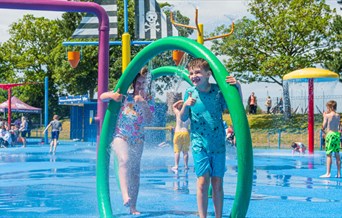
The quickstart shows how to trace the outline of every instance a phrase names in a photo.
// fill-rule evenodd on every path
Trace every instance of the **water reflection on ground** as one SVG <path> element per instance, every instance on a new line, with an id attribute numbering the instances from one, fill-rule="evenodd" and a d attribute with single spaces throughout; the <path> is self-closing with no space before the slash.
<path id="1" fill-rule="evenodd" d="M 97 206 L 96 187 L 96 147 L 93 143 L 71 142 L 61 142 L 56 155 L 48 155 L 48 146 L 32 143 L 26 148 L 18 148 L 0 149 L 0 211 L 1 217 L 99 217 Z M 337 194 L 341 188 L 341 179 L 331 178 L 319 178 L 325 171 L 325 156 L 323 151 L 316 151 L 314 156 L 303 155 L 305 156 L 292 155 L 290 150 L 276 150 L 254 149 L 253 189 L 247 217 L 321 217 L 338 216 L 340 212 L 333 209 L 340 208 L 342 196 Z M 177 174 L 170 170 L 173 163 L 173 151 L 170 146 L 160 147 L 151 145 L 145 150 L 142 161 L 141 183 L 138 207 L 143 213 L 140 217 L 197 217 L 196 204 L 196 179 L 193 168 L 192 159 L 190 156 L 190 170 L 185 170 L 181 167 Z M 228 217 L 234 200 L 238 168 L 236 164 L 236 149 L 229 147 L 227 154 L 227 170 L 224 181 L 224 217 Z M 113 165 L 111 161 L 110 170 L 110 176 L 111 198 L 114 215 L 118 217 L 129 217 L 127 208 L 123 207 L 121 198 L 113 171 Z M 210 200 L 209 207 L 209 214 L 213 217 L 213 206 Z M 333 162 L 332 175 L 336 175 L 336 167 Z M 300 203 L 300 209 L 293 209 L 298 207 Z"/>

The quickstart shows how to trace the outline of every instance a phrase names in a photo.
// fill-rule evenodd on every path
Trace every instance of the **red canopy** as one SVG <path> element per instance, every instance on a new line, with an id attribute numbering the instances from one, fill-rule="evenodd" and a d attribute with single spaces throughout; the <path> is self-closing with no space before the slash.
<path id="1" fill-rule="evenodd" d="M 29 105 L 21 101 L 17 98 L 14 96 L 12 97 L 11 98 L 11 110 L 12 112 L 27 113 L 41 113 L 42 109 L 41 108 L 37 108 Z M 8 112 L 8 100 L 0 104 L 0 112 Z"/>

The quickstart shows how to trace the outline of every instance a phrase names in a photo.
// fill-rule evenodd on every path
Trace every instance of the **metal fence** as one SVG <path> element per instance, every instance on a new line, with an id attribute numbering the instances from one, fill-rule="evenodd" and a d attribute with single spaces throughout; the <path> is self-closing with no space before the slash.
<path id="1" fill-rule="evenodd" d="M 315 114 L 320 113 L 325 110 L 325 106 L 326 102 L 330 100 L 334 100 L 336 101 L 338 106 L 337 108 L 337 112 L 342 113 L 342 95 L 319 95 L 314 97 L 314 102 Z M 300 96 L 290 96 L 291 107 L 291 111 L 296 113 L 299 114 L 305 114 L 307 113 L 308 103 L 308 97 L 304 95 Z M 265 98 L 259 98 L 258 96 L 257 100 L 259 112 L 261 110 L 264 114 L 267 110 L 267 109 L 265 105 L 266 100 L 266 96 Z M 278 104 L 280 97 L 273 97 L 272 100 L 272 108 L 276 106 Z M 247 107 L 247 99 L 243 99 L 243 104 L 244 102 L 245 107 Z"/>

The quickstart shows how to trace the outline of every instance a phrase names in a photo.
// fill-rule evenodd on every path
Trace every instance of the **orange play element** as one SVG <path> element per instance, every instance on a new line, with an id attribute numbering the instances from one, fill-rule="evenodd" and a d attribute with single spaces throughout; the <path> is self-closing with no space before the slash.
<path id="1" fill-rule="evenodd" d="M 180 61 L 181 61 L 183 56 L 185 52 L 178 50 L 173 50 L 172 56 L 173 60 L 177 66 L 178 64 L 179 66 Z"/>
<path id="2" fill-rule="evenodd" d="M 68 51 L 68 60 L 72 68 L 76 68 L 80 60 L 80 52 L 78 51 Z"/>

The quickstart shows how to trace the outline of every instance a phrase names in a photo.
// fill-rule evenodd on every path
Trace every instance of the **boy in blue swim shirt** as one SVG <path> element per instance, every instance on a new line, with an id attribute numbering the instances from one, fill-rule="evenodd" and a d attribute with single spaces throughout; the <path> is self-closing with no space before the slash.
<path id="1" fill-rule="evenodd" d="M 191 125 L 191 135 L 192 153 L 194 161 L 195 170 L 197 177 L 197 201 L 199 216 L 203 218 L 207 216 L 208 198 L 208 189 L 211 181 L 213 192 L 212 198 L 215 210 L 215 217 L 222 217 L 223 199 L 223 180 L 225 169 L 225 130 L 223 124 L 222 114 L 226 107 L 225 101 L 221 92 L 217 84 L 213 84 L 209 83 L 209 79 L 212 74 L 212 71 L 207 61 L 199 58 L 190 61 L 188 65 L 189 77 L 194 86 L 187 89 L 184 96 L 184 103 L 180 113 L 181 120 L 185 121 L 190 117 Z M 233 76 L 227 76 L 225 81 L 231 85 L 236 85 L 239 89 L 239 85 Z"/>

